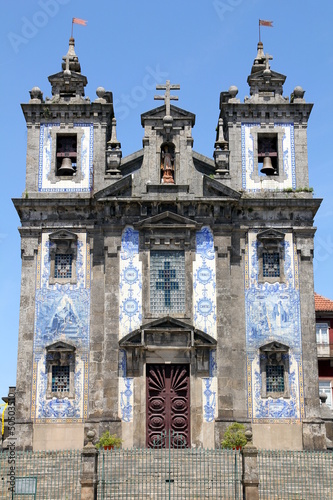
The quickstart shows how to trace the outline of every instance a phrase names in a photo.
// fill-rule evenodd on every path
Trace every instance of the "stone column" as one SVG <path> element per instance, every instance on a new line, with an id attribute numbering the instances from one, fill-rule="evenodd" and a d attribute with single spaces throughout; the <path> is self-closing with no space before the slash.
<path id="1" fill-rule="evenodd" d="M 252 440 L 252 432 L 248 430 L 245 434 L 247 441 L 247 443 L 242 450 L 242 470 L 243 468 L 242 476 L 243 496 L 244 500 L 259 500 L 259 472 L 257 458 L 258 452 L 257 448 L 253 445 Z"/>
<path id="2" fill-rule="evenodd" d="M 81 455 L 81 459 L 82 465 L 80 482 L 81 484 L 81 500 L 97 500 L 97 489 L 98 481 L 97 477 L 98 457 L 98 451 L 92 442 L 95 436 L 95 430 L 91 430 L 87 432 L 88 443 L 82 450 Z"/>

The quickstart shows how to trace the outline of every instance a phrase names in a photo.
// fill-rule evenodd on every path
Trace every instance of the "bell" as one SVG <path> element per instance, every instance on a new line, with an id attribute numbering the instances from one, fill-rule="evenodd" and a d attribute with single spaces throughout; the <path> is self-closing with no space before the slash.
<path id="1" fill-rule="evenodd" d="M 58 170 L 57 173 L 59 175 L 69 176 L 73 175 L 75 171 L 72 165 L 72 162 L 70 158 L 68 157 L 64 157 L 62 161 L 61 165 Z"/>
<path id="2" fill-rule="evenodd" d="M 263 166 L 260 172 L 269 176 L 269 175 L 273 175 L 275 174 L 275 170 L 272 164 L 271 158 L 269 156 L 265 156 L 263 162 Z"/>

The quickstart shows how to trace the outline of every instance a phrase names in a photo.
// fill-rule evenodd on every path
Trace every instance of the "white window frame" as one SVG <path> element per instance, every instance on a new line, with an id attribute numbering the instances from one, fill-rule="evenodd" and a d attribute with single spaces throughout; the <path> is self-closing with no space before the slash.
<path id="1" fill-rule="evenodd" d="M 316 325 L 316 340 L 317 344 L 324 345 L 328 345 L 329 343 L 329 324 L 326 322 L 317 322 Z M 322 330 L 326 327 L 326 331 L 324 334 Z"/>

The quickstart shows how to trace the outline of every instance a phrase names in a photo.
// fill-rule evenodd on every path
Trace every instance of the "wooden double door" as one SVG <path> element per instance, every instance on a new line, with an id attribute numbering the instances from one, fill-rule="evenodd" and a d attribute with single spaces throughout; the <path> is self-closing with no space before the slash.
<path id="1" fill-rule="evenodd" d="M 146 437 L 146 441 L 147 447 L 154 447 L 159 442 L 161 447 L 175 446 L 190 447 L 190 388 L 189 365 L 171 364 L 147 364 L 146 370 L 146 379 L 147 383 L 146 392 L 147 396 Z M 161 435 L 166 432 L 167 438 L 161 441 Z M 171 432 L 171 440 L 167 439 Z"/>

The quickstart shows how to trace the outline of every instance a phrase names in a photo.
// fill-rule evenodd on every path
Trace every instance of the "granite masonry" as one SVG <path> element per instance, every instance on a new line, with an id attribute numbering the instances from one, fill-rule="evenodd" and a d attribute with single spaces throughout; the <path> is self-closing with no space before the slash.
<path id="1" fill-rule="evenodd" d="M 99 436 L 106 429 L 121 436 L 124 446 L 150 446 L 162 431 L 174 431 L 186 446 L 218 446 L 228 424 L 237 421 L 252 429 L 255 446 L 268 448 L 305 449 L 325 448 L 325 431 L 319 408 L 313 279 L 313 220 L 322 200 L 314 198 L 308 184 L 307 123 L 313 106 L 305 101 L 303 88 L 296 87 L 290 98 L 282 95 L 285 76 L 272 70 L 261 42 L 248 79 L 251 94 L 241 103 L 235 85 L 222 92 L 213 159 L 194 151 L 192 132 L 196 115 L 170 104 L 178 98 L 180 87 L 169 82 L 156 88 L 164 104 L 141 115 L 144 148 L 124 158 L 117 136 L 112 93 L 99 86 L 93 103 L 84 93 L 88 78 L 83 76 L 72 38 L 60 72 L 49 77 L 53 97 L 44 99 L 38 86 L 30 91 L 31 100 L 22 106 L 28 132 L 25 193 L 13 202 L 21 219 L 22 277 L 16 399 L 19 446 L 26 449 L 82 448 L 87 430 L 94 429 Z"/>

